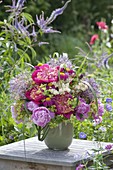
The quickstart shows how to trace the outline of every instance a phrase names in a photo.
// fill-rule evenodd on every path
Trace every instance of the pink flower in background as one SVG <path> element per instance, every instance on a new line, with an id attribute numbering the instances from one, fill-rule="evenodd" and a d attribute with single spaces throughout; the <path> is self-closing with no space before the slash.
<path id="1" fill-rule="evenodd" d="M 47 123 L 49 123 L 52 117 L 53 119 L 54 115 L 51 113 L 50 112 L 46 107 L 39 107 L 33 110 L 32 118 L 32 121 L 38 126 L 45 127 Z"/>
<path id="2" fill-rule="evenodd" d="M 38 107 L 38 106 L 35 102 L 31 101 L 29 102 L 27 102 L 27 109 L 31 111 L 32 111 Z"/>
<path id="3" fill-rule="evenodd" d="M 32 78 L 35 82 L 37 84 L 45 83 L 56 82 L 58 79 L 58 68 L 57 67 L 53 67 L 53 68 L 47 64 L 43 64 L 42 66 L 38 67 L 39 68 L 35 70 L 32 74 Z"/>
<path id="4" fill-rule="evenodd" d="M 98 34 L 94 34 L 91 38 L 90 41 L 90 45 L 93 45 L 98 38 L 99 38 Z"/>
<path id="5" fill-rule="evenodd" d="M 96 22 L 96 23 L 99 28 L 99 29 L 106 30 L 108 29 L 108 27 L 105 22 L 101 21 L 100 22 Z"/>

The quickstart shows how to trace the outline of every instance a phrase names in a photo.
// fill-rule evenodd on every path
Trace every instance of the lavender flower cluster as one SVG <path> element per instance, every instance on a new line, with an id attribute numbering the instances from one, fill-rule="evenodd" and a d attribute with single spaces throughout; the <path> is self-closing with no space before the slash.
<path id="1" fill-rule="evenodd" d="M 9 91 L 12 99 L 17 100 L 21 98 L 24 99 L 26 98 L 24 94 L 25 94 L 26 89 L 28 88 L 31 83 L 32 79 L 31 81 L 30 72 L 28 71 L 24 71 L 24 72 L 19 74 L 15 77 L 10 80 L 9 83 Z"/>

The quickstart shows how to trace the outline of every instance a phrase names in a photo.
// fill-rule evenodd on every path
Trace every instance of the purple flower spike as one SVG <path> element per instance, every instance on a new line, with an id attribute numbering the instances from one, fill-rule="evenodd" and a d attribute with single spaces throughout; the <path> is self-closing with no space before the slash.
<path id="1" fill-rule="evenodd" d="M 38 126 L 45 127 L 47 123 L 49 123 L 51 119 L 50 111 L 45 107 L 39 107 L 33 110 L 32 119 L 34 123 Z"/>
<path id="2" fill-rule="evenodd" d="M 36 15 L 37 24 L 44 34 L 45 33 L 56 33 L 54 32 L 61 33 L 59 31 L 55 30 L 53 30 L 53 28 L 49 26 L 48 25 L 52 23 L 56 18 L 57 16 L 62 14 L 65 9 L 70 1 L 71 0 L 67 1 L 63 7 L 55 10 L 56 11 L 53 11 L 49 18 L 44 19 L 44 12 L 42 12 L 42 13 L 39 17 Z"/>
<path id="3" fill-rule="evenodd" d="M 69 1 L 68 0 L 62 8 L 59 8 L 53 11 L 47 22 L 47 24 L 49 24 L 55 20 L 57 16 L 62 14 L 66 8 L 69 2 L 71 2 L 70 0 Z"/>
<path id="4" fill-rule="evenodd" d="M 22 8 L 24 5 L 25 0 L 18 0 L 16 7 L 18 8 Z"/>

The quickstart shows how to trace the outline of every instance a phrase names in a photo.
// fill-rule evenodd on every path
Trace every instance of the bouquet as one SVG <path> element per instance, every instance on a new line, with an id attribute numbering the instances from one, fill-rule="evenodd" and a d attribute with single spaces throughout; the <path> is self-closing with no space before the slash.
<path id="1" fill-rule="evenodd" d="M 68 56 L 65 52 L 61 55 L 56 54 L 56 57 L 51 58 L 47 63 L 41 64 L 43 63 L 38 63 L 38 65 L 34 66 L 32 71 L 25 71 L 17 75 L 11 79 L 9 83 L 10 87 L 9 89 L 11 96 L 15 101 L 11 107 L 12 116 L 17 124 L 21 123 L 30 122 L 31 124 L 35 124 L 39 134 L 43 130 L 48 127 L 49 128 L 56 126 L 61 122 L 68 121 L 72 122 L 76 119 L 80 121 L 84 121 L 86 119 L 90 119 L 98 124 L 102 121 L 102 116 L 104 112 L 104 106 L 101 102 L 99 98 L 100 91 L 98 85 L 93 78 L 89 78 L 88 75 L 83 74 L 78 72 L 77 68 L 74 63 L 72 65 L 72 61 L 68 59 Z"/>

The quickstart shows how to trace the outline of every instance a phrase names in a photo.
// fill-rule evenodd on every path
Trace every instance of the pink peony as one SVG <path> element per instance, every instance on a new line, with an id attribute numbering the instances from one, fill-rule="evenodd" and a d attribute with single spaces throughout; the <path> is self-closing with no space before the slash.
<path id="1" fill-rule="evenodd" d="M 45 127 L 47 123 L 49 123 L 52 117 L 53 118 L 54 117 L 54 113 L 52 113 L 45 107 L 39 107 L 33 110 L 32 119 L 34 123 L 38 126 Z"/>
<path id="2" fill-rule="evenodd" d="M 105 22 L 101 21 L 102 22 L 96 22 L 96 23 L 99 28 L 99 29 L 106 30 L 108 29 L 108 27 Z"/>
<path id="3" fill-rule="evenodd" d="M 90 45 L 93 45 L 98 38 L 99 38 L 98 34 L 94 34 L 91 38 L 90 41 Z"/>
<path id="4" fill-rule="evenodd" d="M 38 105 L 41 101 L 41 100 L 45 98 L 44 94 L 43 96 L 43 91 L 39 86 L 35 86 L 37 87 L 34 87 L 31 89 L 27 91 L 26 92 L 25 94 L 26 98 L 37 103 Z"/>
<path id="5" fill-rule="evenodd" d="M 42 66 L 38 67 L 39 68 L 35 70 L 32 74 L 32 78 L 35 82 L 37 84 L 45 83 L 56 82 L 58 79 L 58 68 L 57 67 L 53 67 L 53 68 L 47 64 L 43 64 Z"/>

